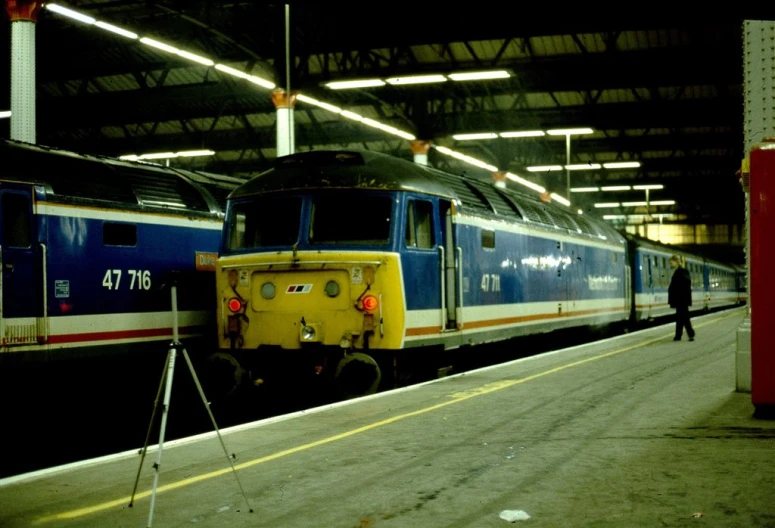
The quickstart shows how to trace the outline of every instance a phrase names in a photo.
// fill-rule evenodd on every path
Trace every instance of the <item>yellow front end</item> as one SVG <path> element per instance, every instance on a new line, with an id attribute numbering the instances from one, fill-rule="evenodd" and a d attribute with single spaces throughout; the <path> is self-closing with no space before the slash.
<path id="1" fill-rule="evenodd" d="M 221 257 L 216 263 L 217 285 L 219 296 L 218 311 L 220 348 L 249 350 L 268 345 L 278 346 L 285 349 L 299 349 L 306 345 L 322 345 L 346 349 L 397 349 L 401 347 L 405 323 L 404 302 L 401 283 L 400 262 L 397 254 L 350 252 L 322 253 L 300 253 L 296 255 L 268 253 Z"/>

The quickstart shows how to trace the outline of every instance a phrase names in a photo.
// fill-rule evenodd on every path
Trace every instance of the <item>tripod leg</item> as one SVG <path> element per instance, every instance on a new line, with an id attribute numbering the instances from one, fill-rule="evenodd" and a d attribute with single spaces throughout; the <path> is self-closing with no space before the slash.
<path id="1" fill-rule="evenodd" d="M 226 457 L 231 467 L 241 492 L 249 509 L 250 514 L 254 512 L 249 502 L 233 464 L 232 459 L 229 455 L 220 433 L 217 425 L 201 385 L 199 381 L 189 356 L 185 348 L 183 348 L 183 354 L 198 391 L 206 410 L 210 418 Z"/>
<path id="2" fill-rule="evenodd" d="M 153 466 L 154 470 L 154 476 L 150 506 L 148 523 L 148 527 L 152 527 L 152 522 L 158 481 L 159 477 L 159 471 L 162 455 L 164 438 L 166 430 L 166 425 L 169 409 L 170 399 L 174 374 L 175 361 L 177 354 L 177 347 L 181 345 L 177 342 L 174 342 L 170 350 L 170 358 L 166 375 L 166 382 L 160 433 L 159 446 L 156 461 Z"/>
<path id="3" fill-rule="evenodd" d="M 161 392 L 167 378 L 167 371 L 171 359 L 172 349 L 169 349 L 161 379 L 154 402 L 154 406 L 146 437 L 144 445 L 141 454 L 141 458 L 132 494 L 130 500 L 129 507 L 132 507 L 139 480 L 140 475 L 149 442 L 152 429 L 155 419 L 158 407 Z"/>

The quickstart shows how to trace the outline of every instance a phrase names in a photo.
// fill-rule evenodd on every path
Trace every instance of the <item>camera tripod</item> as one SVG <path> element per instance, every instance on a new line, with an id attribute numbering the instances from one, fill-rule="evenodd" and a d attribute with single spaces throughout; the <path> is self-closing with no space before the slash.
<path id="1" fill-rule="evenodd" d="M 177 276 L 173 274 L 170 284 L 171 289 L 173 340 L 170 345 L 160 383 L 155 399 L 153 412 L 146 437 L 144 446 L 141 452 L 141 458 L 129 506 L 133 506 L 134 500 L 153 425 L 159 406 L 159 398 L 164 387 L 164 392 L 158 449 L 156 461 L 153 465 L 154 471 L 154 477 L 150 505 L 150 509 L 147 526 L 150 528 L 152 524 L 165 433 L 169 410 L 171 393 L 176 357 L 181 352 L 187 364 L 199 394 L 216 432 L 225 455 L 231 467 L 241 492 L 248 506 L 249 512 L 253 512 L 233 464 L 232 459 L 236 457 L 228 454 L 219 430 L 187 351 L 179 341 L 178 328 L 177 293 Z"/>

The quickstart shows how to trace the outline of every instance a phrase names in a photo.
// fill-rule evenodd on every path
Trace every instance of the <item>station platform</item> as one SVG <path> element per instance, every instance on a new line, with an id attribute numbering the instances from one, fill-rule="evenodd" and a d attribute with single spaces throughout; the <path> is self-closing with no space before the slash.
<path id="1" fill-rule="evenodd" d="M 740 308 L 692 318 L 697 340 L 673 342 L 673 323 L 603 341 L 535 356 L 364 398 L 221 430 L 227 450 L 236 456 L 233 473 L 215 432 L 164 444 L 152 520 L 153 526 L 390 527 L 496 527 L 527 518 L 528 526 L 775 526 L 775 422 L 754 419 L 750 394 L 735 392 L 735 338 L 746 309 Z M 140 460 L 136 451 L 0 481 L 0 526 L 147 526 L 156 449 L 148 449 L 133 507 L 128 507 Z M 254 512 L 249 512 L 240 484 Z M 52 431 L 51 442 L 58 442 L 58 432 Z"/>

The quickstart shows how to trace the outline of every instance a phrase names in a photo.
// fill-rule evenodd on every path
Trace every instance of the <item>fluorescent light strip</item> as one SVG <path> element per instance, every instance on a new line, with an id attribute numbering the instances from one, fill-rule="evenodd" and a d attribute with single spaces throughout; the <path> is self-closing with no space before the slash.
<path id="1" fill-rule="evenodd" d="M 174 54 L 178 54 L 179 49 L 164 43 L 160 42 L 156 40 L 145 37 L 140 38 L 140 42 L 149 46 Z"/>
<path id="2" fill-rule="evenodd" d="M 547 130 L 546 133 L 550 135 L 568 135 L 587 134 L 591 134 L 595 131 L 590 128 L 571 128 L 567 129 L 559 129 Z"/>
<path id="3" fill-rule="evenodd" d="M 448 80 L 442 75 L 419 75 L 417 76 L 398 77 L 386 79 L 386 82 L 391 85 L 406 85 L 419 84 L 432 83 L 445 82 Z"/>
<path id="4" fill-rule="evenodd" d="M 675 205 L 675 200 L 664 200 L 660 201 L 650 201 L 649 204 L 652 205 Z"/>
<path id="5" fill-rule="evenodd" d="M 540 193 L 545 193 L 546 189 L 541 186 L 512 173 L 508 172 L 507 171 L 506 176 L 509 179 L 534 190 Z"/>
<path id="6" fill-rule="evenodd" d="M 472 133 L 470 134 L 462 134 L 452 135 L 453 139 L 458 140 L 468 140 L 489 139 L 494 139 L 498 137 L 498 135 L 494 133 Z"/>
<path id="7" fill-rule="evenodd" d="M 82 14 L 67 8 L 61 6 L 56 4 L 45 4 L 45 7 L 49 10 L 72 19 L 85 23 L 90 25 L 95 23 L 96 19 L 87 15 Z"/>
<path id="8" fill-rule="evenodd" d="M 342 81 L 331 82 L 324 85 L 331 89 L 349 89 L 369 87 L 375 87 L 384 86 L 385 82 L 380 79 L 363 79 L 365 80 Z"/>
<path id="9" fill-rule="evenodd" d="M 628 191 L 632 188 L 629 186 L 605 186 L 600 188 L 603 191 Z"/>
<path id="10" fill-rule="evenodd" d="M 570 191 L 574 193 L 589 192 L 597 192 L 601 189 L 597 187 L 581 187 L 577 188 L 571 188 Z"/>
<path id="11" fill-rule="evenodd" d="M 604 168 L 608 169 L 627 168 L 637 168 L 641 166 L 640 162 L 634 161 L 636 162 L 612 162 L 603 164 Z"/>
<path id="12" fill-rule="evenodd" d="M 434 148 L 442 153 L 450 156 L 478 167 L 494 172 L 498 170 L 495 166 L 487 164 L 487 163 L 477 159 L 455 151 L 445 147 L 438 146 Z"/>
<path id="13" fill-rule="evenodd" d="M 577 164 L 565 165 L 565 170 L 593 170 L 600 169 L 602 165 L 595 163 L 589 163 L 585 164 Z"/>
<path id="14" fill-rule="evenodd" d="M 132 39 L 137 39 L 138 35 L 135 33 L 101 21 L 96 21 L 94 25 L 100 28 L 113 33 Z"/>
<path id="15" fill-rule="evenodd" d="M 634 207 L 647 206 L 647 202 L 643 201 L 638 201 L 634 202 L 623 202 L 621 205 L 624 207 Z"/>
<path id="16" fill-rule="evenodd" d="M 559 171 L 563 169 L 563 167 L 559 165 L 550 165 L 546 166 L 531 166 L 526 168 L 530 172 L 542 172 L 555 171 Z"/>
<path id="17" fill-rule="evenodd" d="M 649 215 L 643 214 L 621 215 L 603 215 L 603 220 L 616 220 L 621 219 L 626 220 L 649 219 L 647 218 L 656 219 L 668 219 L 676 217 L 676 215 L 672 213 L 666 213 L 664 214 L 657 214 Z"/>
<path id="18" fill-rule="evenodd" d="M 618 207 L 621 205 L 618 203 L 597 203 L 593 205 L 597 208 L 613 208 Z"/>
<path id="19" fill-rule="evenodd" d="M 215 62 L 211 60 L 211 59 L 194 54 L 187 51 L 182 50 L 178 50 L 177 54 L 182 57 L 198 63 L 207 66 L 213 66 Z"/>
<path id="20" fill-rule="evenodd" d="M 347 110 L 343 110 L 341 113 L 342 116 L 359 122 L 364 120 L 363 116 Z"/>
<path id="21" fill-rule="evenodd" d="M 571 202 L 567 199 L 555 193 L 551 193 L 550 196 L 552 199 L 564 205 L 569 206 L 571 205 Z"/>
<path id="22" fill-rule="evenodd" d="M 664 185 L 660 184 L 654 184 L 650 185 L 635 185 L 633 186 L 633 190 L 655 190 L 664 189 Z"/>
<path id="23" fill-rule="evenodd" d="M 302 94 L 297 95 L 297 100 L 322 108 L 334 113 L 340 114 L 343 110 L 338 107 L 315 99 Z"/>
<path id="24" fill-rule="evenodd" d="M 500 70 L 496 71 L 474 72 L 457 73 L 449 74 L 448 78 L 454 81 L 485 80 L 490 79 L 508 78 L 511 76 L 509 72 L 504 70 Z"/>
<path id="25" fill-rule="evenodd" d="M 5 118 L 10 118 L 12 113 L 9 109 L 8 111 L 0 111 L 0 119 Z"/>
<path id="26" fill-rule="evenodd" d="M 498 135 L 503 138 L 529 137 L 537 137 L 544 136 L 545 132 L 541 130 L 537 130 L 533 131 L 523 131 L 503 132 Z"/>
<path id="27" fill-rule="evenodd" d="M 161 159 L 170 159 L 180 157 L 189 157 L 215 155 L 215 152 L 211 150 L 190 150 L 192 151 L 168 152 L 152 153 L 137 155 L 135 154 L 119 156 L 119 159 L 131 161 Z"/>

